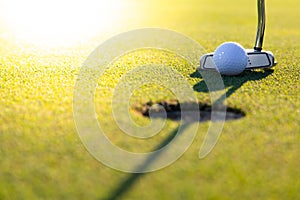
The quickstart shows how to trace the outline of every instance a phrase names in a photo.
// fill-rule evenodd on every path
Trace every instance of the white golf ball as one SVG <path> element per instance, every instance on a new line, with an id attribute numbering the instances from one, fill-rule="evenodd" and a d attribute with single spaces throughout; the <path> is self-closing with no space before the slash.
<path id="1" fill-rule="evenodd" d="M 245 50 L 240 44 L 233 42 L 226 42 L 217 47 L 217 48 L 213 56 L 213 59 L 216 66 L 218 72 L 223 75 L 235 75 L 239 74 L 244 71 L 246 67 L 248 62 L 248 58 L 247 54 Z"/>

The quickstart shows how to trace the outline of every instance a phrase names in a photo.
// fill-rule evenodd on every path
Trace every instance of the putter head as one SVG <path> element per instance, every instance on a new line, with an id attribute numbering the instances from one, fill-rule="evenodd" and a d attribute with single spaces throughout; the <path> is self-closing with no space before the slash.
<path id="1" fill-rule="evenodd" d="M 245 69 L 246 70 L 248 70 L 260 68 L 270 68 L 276 65 L 277 64 L 275 61 L 274 55 L 269 51 L 256 51 L 252 49 L 248 49 L 246 50 L 248 57 L 248 63 Z M 213 53 L 209 53 L 202 56 L 201 55 L 200 62 L 200 69 L 205 70 L 216 70 L 216 67 L 213 60 Z"/>

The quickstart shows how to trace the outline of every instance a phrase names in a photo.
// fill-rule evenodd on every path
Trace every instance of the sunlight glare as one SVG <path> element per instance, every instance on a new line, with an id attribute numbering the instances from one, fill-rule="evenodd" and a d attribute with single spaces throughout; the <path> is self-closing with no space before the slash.
<path id="1" fill-rule="evenodd" d="M 49 45 L 66 45 L 77 42 L 83 39 L 92 37 L 114 26 L 114 25 L 121 16 L 122 12 L 122 0 L 50 0 L 45 1 L 37 0 L 1 0 L 0 5 L 1 18 L 9 27 L 9 28 L 17 39 L 26 40 L 27 42 L 38 43 Z"/>

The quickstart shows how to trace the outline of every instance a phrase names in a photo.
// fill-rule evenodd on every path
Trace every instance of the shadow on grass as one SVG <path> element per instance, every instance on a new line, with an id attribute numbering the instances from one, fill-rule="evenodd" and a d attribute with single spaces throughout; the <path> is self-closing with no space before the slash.
<path id="1" fill-rule="evenodd" d="M 222 104 L 226 98 L 230 97 L 230 96 L 244 84 L 249 81 L 254 81 L 263 79 L 267 77 L 273 73 L 275 71 L 272 69 L 264 69 L 266 70 L 254 71 L 245 71 L 239 75 L 237 76 L 222 76 L 225 88 L 229 88 L 226 93 L 219 98 L 215 103 Z M 206 84 L 204 80 L 201 80 L 201 81 L 193 86 L 194 91 L 198 92 L 202 92 L 209 93 L 209 91 Z M 195 78 L 202 78 L 201 74 L 197 71 L 190 75 L 190 77 Z M 203 73 L 216 73 L 214 72 L 207 72 L 203 71 Z"/>
<path id="2" fill-rule="evenodd" d="M 148 173 L 133 173 L 131 174 L 112 191 L 108 197 L 107 197 L 103 199 L 110 200 L 116 200 L 122 197 L 135 183 L 138 180 L 143 176 L 144 176 Z M 171 132 L 168 137 L 164 139 L 161 143 L 154 147 L 153 151 L 155 151 L 165 146 L 170 142 L 171 142 L 176 135 L 178 131 L 178 128 L 177 128 Z M 156 156 L 149 156 L 145 163 L 136 169 L 136 171 L 143 171 L 143 169 L 146 169 L 148 165 L 154 162 L 160 156 L 158 155 Z M 181 132 L 185 132 L 184 131 L 189 125 L 190 124 L 185 124 L 181 126 Z"/>
<path id="3" fill-rule="evenodd" d="M 246 71 L 241 74 L 237 76 L 222 76 L 224 83 L 225 89 L 229 88 L 226 93 L 219 98 L 215 103 L 223 103 L 224 99 L 229 97 L 244 84 L 249 81 L 261 80 L 265 78 L 273 73 L 272 69 L 261 71 Z M 104 199 L 111 200 L 115 200 L 121 198 L 126 192 L 132 188 L 135 182 L 147 174 L 145 173 L 132 173 L 126 178 L 111 192 L 109 196 Z M 178 131 L 178 128 L 171 132 L 167 138 L 166 138 L 159 144 L 153 149 L 155 150 L 160 149 L 169 143 L 176 135 Z M 204 80 L 201 81 L 192 87 L 197 92 L 204 92 L 209 93 L 208 89 Z M 152 156 L 148 158 L 144 164 L 139 167 L 136 171 L 142 171 L 151 163 L 155 162 L 156 159 L 158 159 L 159 155 L 155 156 Z M 197 71 L 189 76 L 193 78 L 202 78 L 201 74 Z M 187 123 L 182 126 L 182 129 L 186 129 L 189 124 Z M 178 105 L 175 105 L 176 110 Z"/>

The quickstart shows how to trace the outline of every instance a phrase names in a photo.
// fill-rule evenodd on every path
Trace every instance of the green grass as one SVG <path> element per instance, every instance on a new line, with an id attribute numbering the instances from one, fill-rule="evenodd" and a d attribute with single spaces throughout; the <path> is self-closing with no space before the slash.
<path id="1" fill-rule="evenodd" d="M 202 160 L 198 160 L 198 152 L 210 122 L 199 123 L 199 131 L 192 145 L 180 159 L 170 166 L 158 171 L 142 175 L 127 174 L 108 168 L 93 158 L 83 146 L 76 131 L 72 110 L 73 90 L 81 65 L 92 50 L 105 39 L 100 36 L 88 44 L 69 48 L 46 50 L 20 44 L 0 38 L 0 199 L 104 199 L 110 197 L 125 199 L 299 199 L 300 177 L 299 167 L 300 147 L 300 78 L 300 51 L 299 2 L 295 0 L 267 2 L 268 23 L 264 47 L 274 53 L 278 62 L 273 73 L 262 75 L 260 71 L 244 73 L 237 77 L 223 78 L 227 91 L 235 86 L 227 100 L 228 106 L 241 109 L 247 116 L 239 120 L 226 122 L 221 136 L 217 145 L 209 156 Z M 254 1 L 198 1 L 194 0 L 182 1 L 135 1 L 131 0 L 132 10 L 122 18 L 123 24 L 116 24 L 115 32 L 150 26 L 172 29 L 192 37 L 209 51 L 213 51 L 220 43 L 227 41 L 237 41 L 247 48 L 252 48 L 254 42 L 256 26 L 256 5 Z M 156 52 L 149 54 L 136 52 L 117 61 L 112 69 L 107 71 L 99 82 L 95 100 L 99 119 L 105 125 L 105 130 L 111 140 L 122 148 L 138 152 L 146 152 L 157 146 L 178 126 L 177 122 L 169 121 L 161 134 L 148 140 L 136 140 L 121 133 L 110 114 L 110 98 L 119 78 L 130 69 L 145 62 L 156 63 L 163 60 L 183 75 L 192 86 L 201 83 L 202 79 L 189 77 L 195 70 L 182 60 L 173 61 L 174 55 L 160 54 Z M 134 93 L 132 104 L 144 103 L 150 100 L 159 101 L 173 98 L 172 94 L 164 92 L 163 88 L 153 86 L 142 88 Z M 195 90 L 199 102 L 210 104 L 208 93 Z M 134 118 L 138 124 L 146 124 L 148 120 L 135 114 Z"/>

